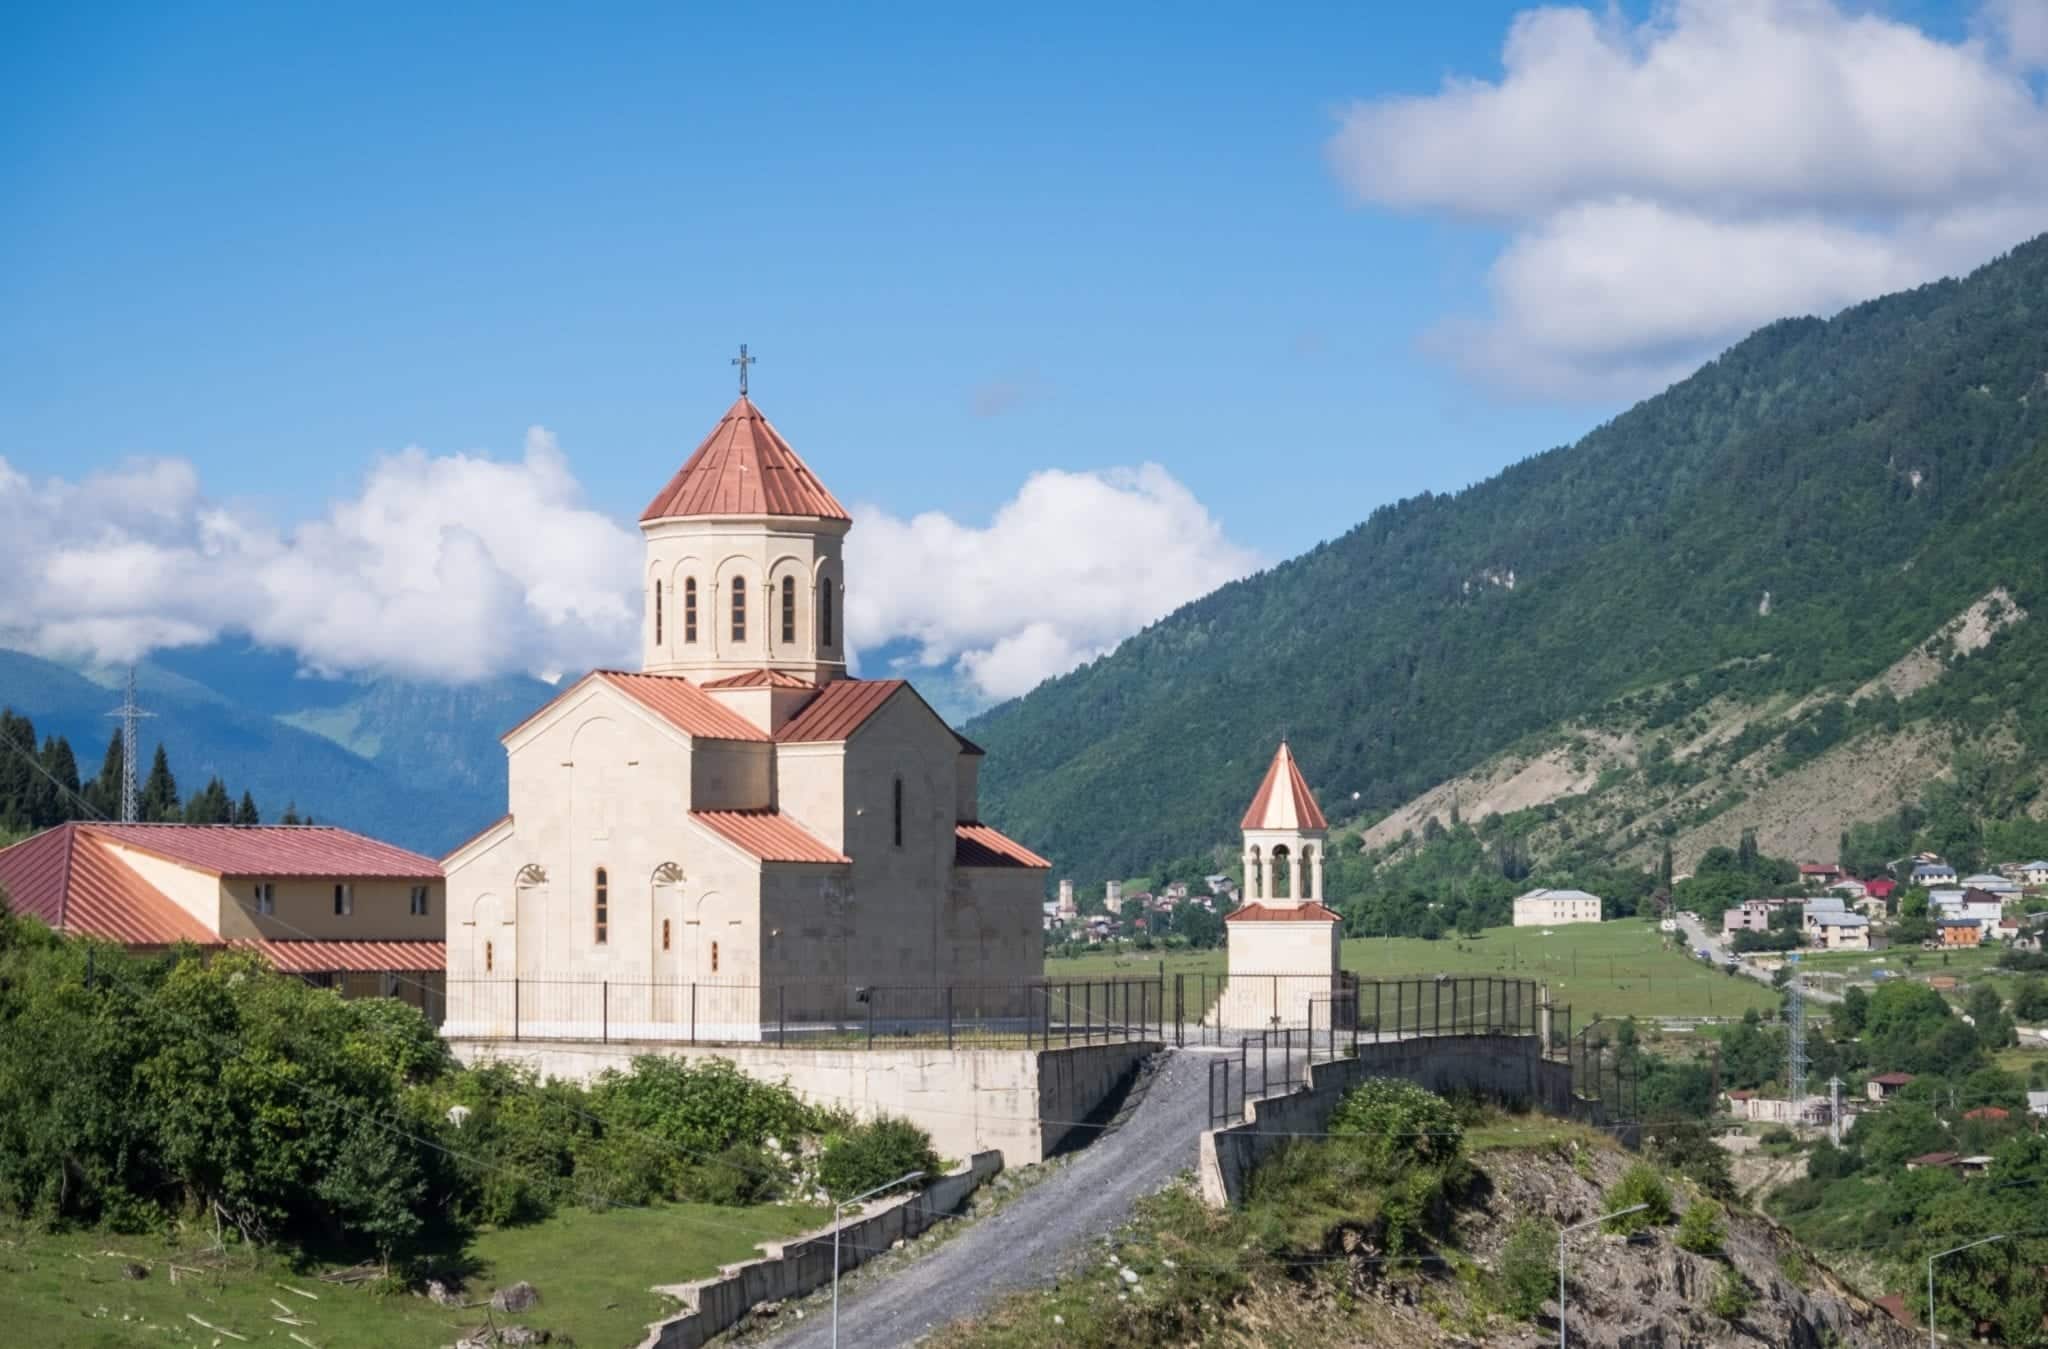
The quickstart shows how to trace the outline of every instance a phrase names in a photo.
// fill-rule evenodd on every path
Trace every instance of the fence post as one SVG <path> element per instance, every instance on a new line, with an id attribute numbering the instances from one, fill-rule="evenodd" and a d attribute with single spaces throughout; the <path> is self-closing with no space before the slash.
<path id="1" fill-rule="evenodd" d="M 690 1043 L 695 1044 L 697 1039 L 697 1030 L 698 984 L 693 980 L 690 985 Z"/>
<path id="2" fill-rule="evenodd" d="M 778 983 L 778 1046 L 786 1046 L 787 1040 L 786 999 L 786 983 Z"/>
<path id="3" fill-rule="evenodd" d="M 1442 985 L 1441 981 L 1433 981 L 1432 1016 L 1432 1023 L 1431 1032 L 1433 1037 L 1441 1034 L 1442 1022 L 1442 1014 L 1441 1001 Z"/>
<path id="4" fill-rule="evenodd" d="M 602 981 L 601 988 L 601 1042 L 608 1044 L 609 1040 L 609 979 Z"/>
<path id="5" fill-rule="evenodd" d="M 875 1006 L 879 989 L 872 986 L 868 990 L 867 1009 L 866 1048 L 872 1051 L 874 1036 Z"/>
<path id="6" fill-rule="evenodd" d="M 1185 973 L 1177 973 L 1174 977 L 1174 996 L 1173 1001 L 1174 1023 L 1174 1042 L 1177 1047 L 1184 1047 L 1185 1003 Z"/>
<path id="7" fill-rule="evenodd" d="M 954 1029 L 954 1014 L 953 985 L 947 984 L 944 990 L 945 1023 L 946 1027 L 946 1043 L 949 1050 L 953 1049 L 955 1040 Z"/>
<path id="8" fill-rule="evenodd" d="M 521 984 L 519 977 L 515 976 L 513 983 L 514 992 L 513 1023 L 513 1038 L 516 1043 L 520 1038 Z"/>

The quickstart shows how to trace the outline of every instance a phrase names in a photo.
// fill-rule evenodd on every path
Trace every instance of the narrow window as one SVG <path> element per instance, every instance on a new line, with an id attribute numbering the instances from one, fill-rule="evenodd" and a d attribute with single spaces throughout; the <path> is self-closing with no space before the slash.
<path id="1" fill-rule="evenodd" d="M 494 970 L 494 944 L 487 939 L 484 949 L 484 967 L 487 974 Z"/>
<path id="2" fill-rule="evenodd" d="M 781 641 L 786 644 L 794 644 L 796 637 L 796 609 L 795 582 L 793 577 L 785 576 L 781 584 Z"/>
<path id="3" fill-rule="evenodd" d="M 416 885 L 411 888 L 410 903 L 410 913 L 414 916 L 427 916 L 429 912 L 428 887 L 424 885 Z"/>
<path id="4" fill-rule="evenodd" d="M 259 882 L 254 885 L 254 897 L 255 913 L 268 915 L 275 913 L 274 882 Z"/>
<path id="5" fill-rule="evenodd" d="M 734 643 L 743 643 L 746 639 L 746 587 L 744 578 L 735 576 L 732 583 L 731 610 L 731 636 Z"/>
<path id="6" fill-rule="evenodd" d="M 605 868 L 599 867 L 594 872 L 594 938 L 597 945 L 605 945 L 608 940 L 608 876 Z"/>
<path id="7" fill-rule="evenodd" d="M 684 584 L 684 628 L 683 641 L 687 644 L 694 644 L 697 640 L 697 584 L 694 577 L 688 577 Z"/>
<path id="8" fill-rule="evenodd" d="M 715 974 L 719 972 L 719 943 L 715 940 L 711 943 L 710 952 L 710 971 Z"/>
<path id="9" fill-rule="evenodd" d="M 894 846 L 899 848 L 903 846 L 904 828 L 904 793 L 903 780 L 897 776 L 892 785 L 893 833 Z"/>
<path id="10" fill-rule="evenodd" d="M 334 886 L 333 900 L 335 916 L 347 916 L 352 914 L 352 885 L 345 883 L 339 883 Z"/>
<path id="11" fill-rule="evenodd" d="M 664 918 L 661 925 L 661 949 L 665 952 L 671 950 L 671 920 Z"/>
<path id="12" fill-rule="evenodd" d="M 833 593 L 832 584 L 829 578 L 821 578 L 819 585 L 820 627 L 820 642 L 822 648 L 829 648 L 834 644 L 833 625 Z"/>
<path id="13" fill-rule="evenodd" d="M 654 587 L 653 621 L 654 625 L 654 643 L 658 648 L 663 642 L 663 586 L 661 581 L 657 580 Z"/>

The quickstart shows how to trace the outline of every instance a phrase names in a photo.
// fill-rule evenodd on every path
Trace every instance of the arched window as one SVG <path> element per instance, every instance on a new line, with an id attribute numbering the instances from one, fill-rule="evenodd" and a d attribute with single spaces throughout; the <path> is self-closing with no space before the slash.
<path id="1" fill-rule="evenodd" d="M 484 964 L 486 973 L 492 972 L 494 967 L 494 947 L 492 942 L 487 939 L 484 949 Z"/>
<path id="2" fill-rule="evenodd" d="M 710 946 L 710 972 L 716 974 L 719 970 L 719 944 L 715 939 Z"/>
<path id="3" fill-rule="evenodd" d="M 794 578 L 786 575 L 781 582 L 781 641 L 786 644 L 793 644 L 796 639 L 796 603 Z"/>
<path id="4" fill-rule="evenodd" d="M 671 950 L 671 920 L 664 918 L 661 925 L 661 949 L 665 952 Z"/>
<path id="5" fill-rule="evenodd" d="M 683 621 L 684 625 L 683 641 L 687 644 L 694 644 L 697 640 L 697 584 L 694 577 L 685 578 L 683 599 L 684 609 Z"/>
<path id="6" fill-rule="evenodd" d="M 594 873 L 594 944 L 603 945 L 608 942 L 608 875 L 605 867 L 597 867 Z"/>
<path id="7" fill-rule="evenodd" d="M 744 577 L 736 576 L 732 580 L 731 595 L 731 636 L 734 643 L 743 643 L 746 639 L 746 583 Z"/>
<path id="8" fill-rule="evenodd" d="M 657 580 L 654 585 L 653 612 L 654 644 L 659 648 L 663 639 L 663 586 L 661 581 Z"/>
<path id="9" fill-rule="evenodd" d="M 904 834 L 904 784 L 901 776 L 894 778 L 892 786 L 893 838 L 894 846 L 899 848 L 903 846 Z"/>
<path id="10" fill-rule="evenodd" d="M 832 584 L 829 577 L 819 579 L 820 630 L 820 646 L 829 649 L 833 644 L 833 593 Z"/>

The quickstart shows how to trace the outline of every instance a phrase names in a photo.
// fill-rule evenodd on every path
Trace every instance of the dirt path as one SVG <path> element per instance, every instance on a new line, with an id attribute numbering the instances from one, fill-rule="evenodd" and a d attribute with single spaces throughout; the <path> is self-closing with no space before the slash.
<path id="1" fill-rule="evenodd" d="M 1159 1056 L 1136 1104 L 1121 1121 L 1051 1175 L 990 1216 L 974 1222 L 913 1264 L 877 1272 L 841 1289 L 840 1344 L 850 1347 L 909 1345 L 940 1326 L 974 1315 L 1003 1293 L 1049 1282 L 1086 1255 L 1090 1239 L 1108 1234 L 1128 1216 L 1133 1202 L 1195 1164 L 1198 1135 L 1208 1124 L 1209 1053 L 1169 1050 Z M 813 1315 L 765 1342 L 777 1349 L 828 1349 L 832 1341 L 829 1316 Z"/>

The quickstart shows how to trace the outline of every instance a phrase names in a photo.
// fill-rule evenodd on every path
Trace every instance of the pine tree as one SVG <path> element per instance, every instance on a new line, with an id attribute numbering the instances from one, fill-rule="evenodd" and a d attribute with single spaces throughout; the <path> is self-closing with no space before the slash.
<path id="1" fill-rule="evenodd" d="M 184 821 L 188 824 L 215 825 L 232 823 L 233 804 L 221 779 L 216 776 L 209 780 L 206 787 L 195 793 L 187 803 L 184 813 Z"/>
<path id="2" fill-rule="evenodd" d="M 1658 873 L 1660 888 L 1668 894 L 1672 888 L 1674 873 L 1674 855 L 1671 843 L 1667 840 L 1664 844 L 1661 854 Z"/>
<path id="3" fill-rule="evenodd" d="M 169 766 L 165 749 L 161 743 L 157 746 L 149 774 L 139 793 L 138 814 L 143 822 L 177 822 L 182 815 L 176 783 Z"/>
<path id="4" fill-rule="evenodd" d="M 82 818 L 87 815 L 82 793 L 76 757 L 66 738 L 59 736 L 47 747 L 43 760 L 43 767 L 53 781 L 53 789 L 56 793 L 56 812 L 51 824 Z"/>
<path id="5" fill-rule="evenodd" d="M 235 825 L 245 827 L 255 826 L 261 824 L 261 818 L 251 793 L 246 788 L 232 821 Z"/>
<path id="6" fill-rule="evenodd" d="M 289 802 L 278 823 L 289 826 L 300 825 L 302 822 L 296 811 L 295 802 Z"/>
<path id="7" fill-rule="evenodd" d="M 33 826 L 33 783 L 41 779 L 34 767 L 34 728 L 29 718 L 16 716 L 10 708 L 0 708 L 0 829 L 11 834 L 27 833 Z"/>
<path id="8" fill-rule="evenodd" d="M 117 730 L 111 737 L 98 776 L 85 786 L 83 794 L 99 818 L 118 821 L 119 815 L 123 766 L 123 744 L 121 732 Z"/>

